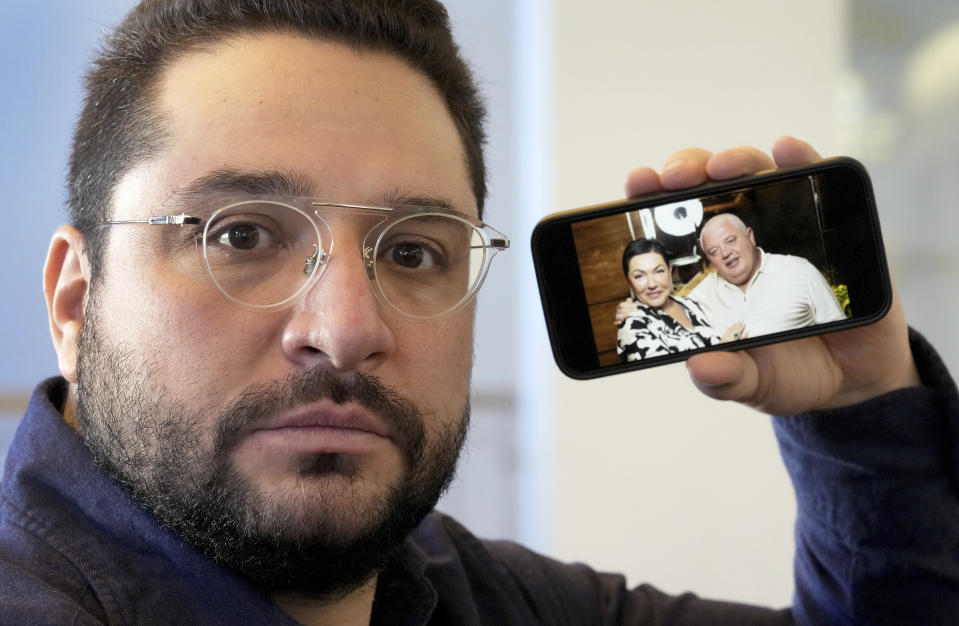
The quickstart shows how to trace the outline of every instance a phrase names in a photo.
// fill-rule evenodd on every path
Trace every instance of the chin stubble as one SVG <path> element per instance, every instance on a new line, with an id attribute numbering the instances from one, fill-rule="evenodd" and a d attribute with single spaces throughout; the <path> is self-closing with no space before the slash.
<path id="1" fill-rule="evenodd" d="M 250 386 L 219 411 L 214 421 L 206 417 L 208 410 L 190 408 L 172 392 L 157 385 L 149 360 L 126 345 L 110 345 L 101 335 L 90 305 L 79 341 L 77 416 L 82 436 L 98 465 L 118 481 L 139 505 L 151 512 L 159 522 L 220 564 L 240 574 L 265 592 L 290 592 L 333 598 L 358 588 L 386 566 L 410 532 L 434 506 L 452 479 L 469 424 L 469 402 L 457 418 L 439 420 L 444 426 L 427 441 L 424 417 L 413 402 L 372 376 L 356 373 L 343 377 L 320 367 L 296 373 L 285 380 Z M 323 399 L 361 404 L 386 423 L 405 460 L 405 470 L 389 485 L 373 490 L 358 488 L 363 477 L 359 464 L 349 455 L 323 454 L 305 456 L 294 469 L 300 488 L 292 493 L 263 493 L 231 465 L 230 456 L 247 426 L 283 410 Z"/>

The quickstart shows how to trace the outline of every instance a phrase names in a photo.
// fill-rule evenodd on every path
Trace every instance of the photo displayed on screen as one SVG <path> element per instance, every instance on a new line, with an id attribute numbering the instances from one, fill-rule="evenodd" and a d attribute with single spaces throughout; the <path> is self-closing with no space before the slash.
<path id="1" fill-rule="evenodd" d="M 829 242 L 839 236 L 825 228 L 820 176 L 814 175 L 761 187 L 652 206 L 572 224 L 573 236 L 600 365 L 637 361 L 845 319 L 850 316 L 850 295 L 841 266 L 831 263 Z"/>

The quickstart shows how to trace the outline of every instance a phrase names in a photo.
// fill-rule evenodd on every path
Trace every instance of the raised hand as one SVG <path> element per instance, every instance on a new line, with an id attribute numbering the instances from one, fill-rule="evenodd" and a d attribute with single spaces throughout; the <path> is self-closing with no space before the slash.
<path id="1" fill-rule="evenodd" d="M 723 334 L 720 340 L 720 343 L 726 343 L 747 338 L 747 334 L 745 331 L 745 323 L 741 322 L 737 322 L 729 326 Z"/>
<path id="2" fill-rule="evenodd" d="M 614 318 L 614 325 L 618 327 L 618 326 L 622 325 L 623 321 L 632 313 L 636 311 L 638 307 L 637 303 L 631 298 L 627 298 L 619 303 L 616 310 Z"/>
<path id="3" fill-rule="evenodd" d="M 768 413 L 783 415 L 856 403 L 896 389 L 920 384 L 909 346 L 907 326 L 898 297 L 894 297 L 891 310 L 883 319 L 869 326 L 736 352 L 712 352 L 691 357 L 687 362 L 688 371 L 699 389 L 713 398 L 738 401 Z M 701 149 L 683 149 L 673 155 L 659 174 L 650 168 L 639 168 L 629 174 L 626 189 L 630 197 L 662 190 L 674 190 L 786 166 L 801 165 L 821 158 L 806 142 L 784 136 L 775 142 L 771 156 L 751 147 L 739 147 L 714 154 Z"/>

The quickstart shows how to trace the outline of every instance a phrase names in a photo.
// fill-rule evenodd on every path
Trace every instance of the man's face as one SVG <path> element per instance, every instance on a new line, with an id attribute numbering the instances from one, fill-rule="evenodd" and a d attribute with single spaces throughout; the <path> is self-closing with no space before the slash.
<path id="1" fill-rule="evenodd" d="M 760 256 L 751 228 L 742 229 L 738 225 L 725 220 L 715 218 L 703 228 L 702 243 L 707 257 L 724 279 L 733 285 L 745 286 L 759 267 Z"/>
<path id="2" fill-rule="evenodd" d="M 247 311 L 226 299 L 209 279 L 198 252 L 188 263 L 167 253 L 177 244 L 178 226 L 112 226 L 101 280 L 90 299 L 81 343 L 78 414 L 83 432 L 105 462 L 166 522 L 198 543 L 215 540 L 221 520 L 205 519 L 199 505 L 237 518 L 235 535 L 251 530 L 297 544 L 304 538 L 336 549 L 369 534 L 406 500 L 417 500 L 405 513 L 415 518 L 430 508 L 452 472 L 465 429 L 471 359 L 472 307 L 436 320 L 413 321 L 380 304 L 369 289 L 360 244 L 370 224 L 334 212 L 329 219 L 337 245 L 321 279 L 292 307 L 266 312 Z M 135 167 L 119 184 L 114 197 L 114 218 L 142 218 L 165 213 L 180 191 L 210 177 L 296 180 L 298 193 L 336 202 L 377 205 L 401 198 L 436 198 L 465 214 L 477 215 L 460 138 L 440 96 L 425 78 L 395 58 L 293 36 L 245 36 L 181 58 L 167 70 L 160 84 L 159 107 L 171 130 L 171 141 L 158 157 Z M 263 578 L 265 586 L 299 585 Z M 230 565 L 231 556 L 203 546 Z"/>

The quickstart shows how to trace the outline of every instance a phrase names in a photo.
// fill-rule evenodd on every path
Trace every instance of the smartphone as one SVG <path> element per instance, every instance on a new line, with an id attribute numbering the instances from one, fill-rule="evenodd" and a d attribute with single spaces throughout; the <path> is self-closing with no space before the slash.
<path id="1" fill-rule="evenodd" d="M 555 360 L 562 371 L 572 378 L 587 379 L 679 361 L 704 351 L 742 349 L 869 324 L 881 318 L 891 306 L 892 292 L 871 182 L 865 168 L 855 159 L 838 157 L 803 166 L 705 185 L 678 192 L 665 192 L 553 214 L 540 221 L 532 233 L 532 253 L 546 323 Z"/>

